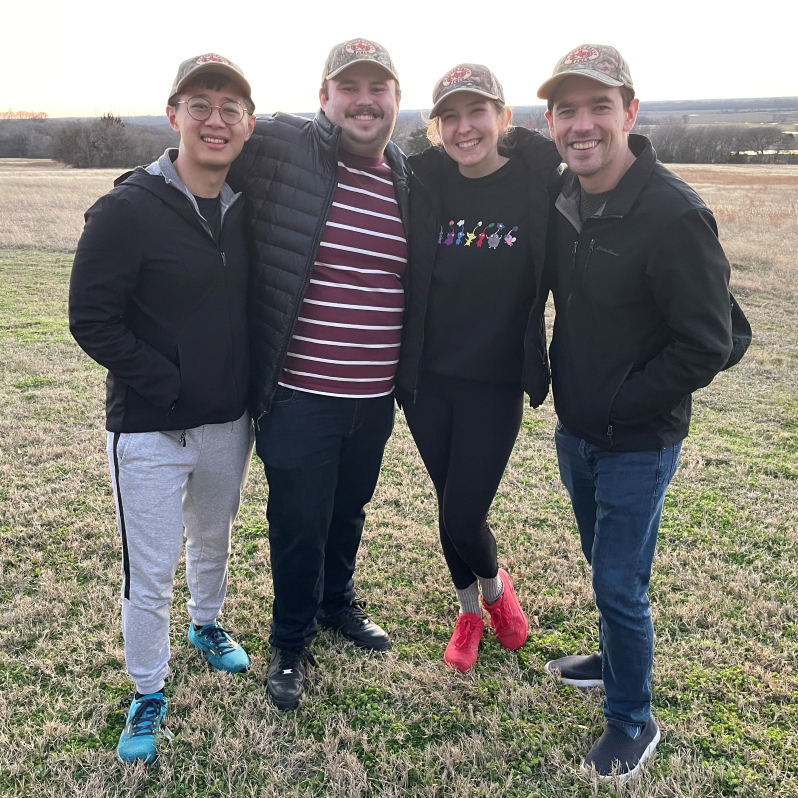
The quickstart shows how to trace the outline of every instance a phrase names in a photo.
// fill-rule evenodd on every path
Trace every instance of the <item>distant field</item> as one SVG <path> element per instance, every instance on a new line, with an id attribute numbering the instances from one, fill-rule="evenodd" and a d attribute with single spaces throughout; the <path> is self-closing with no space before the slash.
<path id="1" fill-rule="evenodd" d="M 265 514 L 267 487 L 256 459 L 234 535 L 229 595 L 224 618 L 253 656 L 253 669 L 243 678 L 230 678 L 209 671 L 185 643 L 185 576 L 180 570 L 173 612 L 169 726 L 178 735 L 153 768 L 120 766 L 113 754 L 130 696 L 118 623 L 120 554 L 104 449 L 103 372 L 76 347 L 66 328 L 68 270 L 85 208 L 109 187 L 116 174 L 2 164 L 0 168 L 0 604 L 0 796 L 19 798 L 215 798 L 313 796 L 324 798 L 589 798 L 597 795 L 642 798 L 798 798 L 798 167 L 745 166 L 677 167 L 716 211 L 722 239 L 733 266 L 733 289 L 755 328 L 754 344 L 742 363 L 695 396 L 694 426 L 667 501 L 652 582 L 652 607 L 657 635 L 653 707 L 665 737 L 642 781 L 614 790 L 585 782 L 575 768 L 601 728 L 601 691 L 560 688 L 541 669 L 548 658 L 596 648 L 595 610 L 567 496 L 559 482 L 552 440 L 554 416 L 550 399 L 540 410 L 526 410 L 522 431 L 491 516 L 502 563 L 508 567 L 532 622 L 530 640 L 519 653 L 506 652 L 487 633 L 476 668 L 466 676 L 450 672 L 440 661 L 454 620 L 455 602 L 437 540 L 433 492 L 401 416 L 387 450 L 380 483 L 369 513 L 358 573 L 359 593 L 396 642 L 387 656 L 366 656 L 324 632 L 314 644 L 315 668 L 307 698 L 296 713 L 280 714 L 267 702 L 265 688 L 272 592 Z"/>

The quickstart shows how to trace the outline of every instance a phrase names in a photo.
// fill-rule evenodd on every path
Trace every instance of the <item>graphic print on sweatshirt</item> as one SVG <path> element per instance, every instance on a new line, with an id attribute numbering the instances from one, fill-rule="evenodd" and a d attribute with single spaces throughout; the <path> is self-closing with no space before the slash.
<path id="1" fill-rule="evenodd" d="M 338 182 L 327 222 L 322 235 L 311 276 L 279 380 L 284 387 L 331 396 L 372 398 L 392 393 L 398 360 L 404 308 L 404 289 L 401 281 L 407 264 L 407 245 L 393 186 L 390 167 L 383 157 L 370 159 L 339 151 Z"/>
<path id="2" fill-rule="evenodd" d="M 483 224 L 481 219 L 470 232 L 465 232 L 468 226 L 465 219 L 461 219 L 456 223 L 453 219 L 449 221 L 448 233 L 444 234 L 444 230 L 441 226 L 437 243 L 446 246 L 462 246 L 469 247 L 475 242 L 476 248 L 480 248 L 484 245 L 489 249 L 496 250 L 502 244 L 512 247 L 517 240 L 519 225 L 515 224 L 505 233 L 508 226 L 501 222 L 491 222 Z"/>
<path id="3" fill-rule="evenodd" d="M 442 214 L 427 310 L 422 368 L 439 374 L 492 382 L 520 383 L 524 335 L 534 293 L 535 273 L 529 237 L 529 210 L 527 200 L 531 176 L 521 162 L 513 158 L 497 171 L 483 178 L 469 179 L 452 168 L 441 182 L 440 205 Z"/>

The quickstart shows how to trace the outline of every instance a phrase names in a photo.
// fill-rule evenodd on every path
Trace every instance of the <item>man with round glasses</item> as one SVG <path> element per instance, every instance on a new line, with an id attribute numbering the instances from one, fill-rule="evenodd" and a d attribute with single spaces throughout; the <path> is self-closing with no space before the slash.
<path id="1" fill-rule="evenodd" d="M 252 133 L 255 122 L 250 86 L 239 67 L 215 53 L 183 61 L 171 90 L 166 115 L 181 141 L 150 166 L 129 172 L 116 181 L 116 187 L 89 209 L 72 270 L 69 308 L 70 330 L 87 354 L 107 369 L 107 448 L 122 544 L 122 627 L 127 668 L 136 690 L 116 752 L 123 761 L 154 762 L 167 704 L 164 688 L 168 673 L 170 609 L 174 578 L 185 537 L 189 616 L 188 640 L 216 670 L 234 673 L 246 670 L 250 658 L 218 621 L 227 586 L 231 526 L 237 512 L 252 450 L 252 426 L 246 403 L 249 374 L 245 308 L 249 262 L 244 236 L 243 200 L 225 182 L 230 165 Z"/>

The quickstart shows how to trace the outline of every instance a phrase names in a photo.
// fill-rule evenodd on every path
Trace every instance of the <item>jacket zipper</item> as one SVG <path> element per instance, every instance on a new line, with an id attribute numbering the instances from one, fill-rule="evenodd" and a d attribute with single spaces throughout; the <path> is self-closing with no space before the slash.
<path id="1" fill-rule="evenodd" d="M 594 249 L 595 239 L 591 239 L 588 249 L 587 256 L 583 270 L 582 269 L 583 273 L 586 273 L 590 260 L 592 253 Z"/>
<path id="2" fill-rule="evenodd" d="M 286 341 L 278 359 L 277 358 L 275 371 L 278 380 L 283 367 L 284 361 L 293 336 L 293 331 L 297 321 L 312 274 L 313 262 L 309 262 L 306 266 L 301 293 L 292 316 Z M 319 244 L 331 207 L 337 185 L 338 168 L 337 161 L 340 138 L 339 132 L 334 143 L 335 161 L 335 172 L 329 188 L 325 203 L 325 211 L 323 219 L 317 227 L 310 251 L 311 253 L 309 260 L 315 261 Z M 271 408 L 272 399 L 270 396 L 268 408 L 261 413 L 255 421 L 256 429 L 260 430 L 260 420 Z"/>

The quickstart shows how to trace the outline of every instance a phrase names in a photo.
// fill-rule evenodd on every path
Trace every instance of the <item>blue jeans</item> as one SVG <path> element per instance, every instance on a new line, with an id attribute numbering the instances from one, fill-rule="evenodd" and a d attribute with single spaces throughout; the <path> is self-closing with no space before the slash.
<path id="1" fill-rule="evenodd" d="M 317 632 L 316 613 L 320 610 L 330 615 L 346 607 L 355 597 L 353 574 L 365 518 L 364 506 L 372 499 L 378 478 L 385 445 L 394 425 L 394 395 L 368 399 L 331 397 L 279 387 L 269 413 L 261 418 L 256 435 L 257 453 L 262 461 L 269 486 L 267 510 L 274 597 L 271 644 L 281 648 L 307 646 Z"/>
<path id="2" fill-rule="evenodd" d="M 604 716 L 634 738 L 650 717 L 651 686 L 654 646 L 654 635 L 648 596 L 650 576 L 665 493 L 678 465 L 682 442 L 657 450 L 630 452 L 605 451 L 572 434 L 558 422 L 555 437 L 561 479 L 570 496 L 579 531 L 583 553 L 591 565 L 594 596 L 599 615 L 599 637 L 605 689 Z"/>

